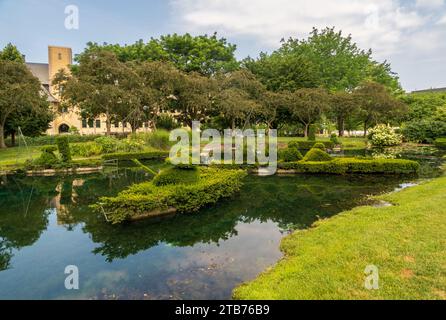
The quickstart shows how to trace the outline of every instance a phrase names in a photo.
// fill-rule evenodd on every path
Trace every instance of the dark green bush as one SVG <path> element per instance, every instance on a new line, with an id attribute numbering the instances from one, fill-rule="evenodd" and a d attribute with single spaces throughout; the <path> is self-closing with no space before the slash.
<path id="1" fill-rule="evenodd" d="M 164 113 L 160 115 L 159 115 L 156 121 L 156 124 L 157 128 L 169 131 L 180 127 L 180 125 L 176 122 L 175 118 L 168 114 Z"/>
<path id="2" fill-rule="evenodd" d="M 109 136 L 102 136 L 94 140 L 99 145 L 101 149 L 103 154 L 107 154 L 114 153 L 118 151 L 118 148 L 119 140 L 113 137 Z"/>
<path id="3" fill-rule="evenodd" d="M 332 157 L 324 151 L 320 149 L 316 148 L 311 148 L 313 149 L 309 150 L 303 159 L 303 161 L 312 162 L 316 162 L 331 161 L 332 159 Z"/>
<path id="4" fill-rule="evenodd" d="M 335 145 L 339 145 L 340 143 L 338 136 L 337 137 L 336 133 L 332 133 L 330 136 L 330 141 Z"/>
<path id="5" fill-rule="evenodd" d="M 435 141 L 435 146 L 439 148 L 446 149 L 446 138 L 437 138 Z"/>
<path id="6" fill-rule="evenodd" d="M 443 121 L 439 121 L 431 119 L 422 119 L 424 120 L 419 120 L 408 122 L 405 124 L 402 130 L 403 136 L 409 141 L 417 142 L 422 143 L 433 143 L 437 138 L 441 137 L 446 136 L 446 123 Z"/>
<path id="7" fill-rule="evenodd" d="M 289 170 L 293 170 L 298 173 L 314 173 L 337 174 L 345 174 L 349 173 L 362 174 L 380 174 L 403 174 L 416 173 L 420 166 L 418 162 L 409 160 L 395 159 L 367 159 L 345 158 L 338 158 L 331 161 L 321 162 L 305 162 L 303 161 L 291 163 L 279 163 L 278 165 L 280 169 Z"/>
<path id="8" fill-rule="evenodd" d="M 317 129 L 315 125 L 313 124 L 312 123 L 309 127 L 308 138 L 309 141 L 315 141 L 316 139 L 316 133 Z"/>
<path id="9" fill-rule="evenodd" d="M 246 176 L 246 172 L 241 170 L 224 170 L 213 168 L 199 168 L 199 179 L 196 183 L 190 184 L 185 184 L 157 186 L 150 182 L 134 185 L 119 194 L 115 197 L 104 197 L 100 199 L 100 203 L 91 207 L 97 210 L 104 210 L 112 223 L 115 224 L 143 216 L 157 215 L 170 208 L 175 208 L 178 213 L 191 212 L 195 212 L 207 205 L 213 204 L 222 198 L 229 197 L 240 190 L 243 178 Z"/>
<path id="10" fill-rule="evenodd" d="M 56 138 L 56 142 L 61 159 L 63 163 L 67 163 L 71 162 L 72 158 L 71 153 L 68 136 L 64 135 L 63 136 L 59 136 Z"/>
<path id="11" fill-rule="evenodd" d="M 287 149 L 279 150 L 279 160 L 286 162 L 293 162 L 302 160 L 303 157 L 300 151 L 296 148 L 285 148 Z"/>
<path id="12" fill-rule="evenodd" d="M 324 144 L 319 142 L 317 143 L 312 147 L 315 148 L 319 149 L 325 152 L 326 150 L 326 148 Z"/>
<path id="13" fill-rule="evenodd" d="M 190 184 L 198 182 L 199 176 L 197 167 L 194 167 L 194 169 L 185 170 L 177 168 L 171 168 L 161 171 L 153 180 L 153 185 L 160 186 L 176 184 Z"/>
<path id="14" fill-rule="evenodd" d="M 113 160 L 130 161 L 134 159 L 141 160 L 166 159 L 169 155 L 169 152 L 165 151 L 154 151 L 150 152 L 139 152 L 133 153 L 123 152 L 117 153 L 105 154 L 101 157 L 105 160 Z"/>
<path id="15" fill-rule="evenodd" d="M 46 146 L 41 149 L 42 152 L 40 156 L 29 164 L 27 168 L 32 169 L 36 168 L 49 169 L 53 168 L 56 166 L 60 165 L 60 161 L 56 155 L 53 153 L 57 150 L 57 146 Z"/>

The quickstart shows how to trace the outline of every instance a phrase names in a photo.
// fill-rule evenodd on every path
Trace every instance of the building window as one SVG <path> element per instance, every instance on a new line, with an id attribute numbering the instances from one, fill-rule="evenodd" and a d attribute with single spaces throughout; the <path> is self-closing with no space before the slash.
<path id="1" fill-rule="evenodd" d="M 82 119 L 82 128 L 87 128 L 87 121 L 84 117 L 84 119 Z"/>
<path id="2" fill-rule="evenodd" d="M 58 59 L 61 60 L 62 60 L 62 53 L 58 53 Z"/>
<path id="3" fill-rule="evenodd" d="M 115 121 L 114 124 L 115 128 L 119 128 L 119 121 Z"/>
<path id="4" fill-rule="evenodd" d="M 124 122 L 122 124 L 124 128 L 127 128 L 127 124 L 128 123 Z"/>
<path id="5" fill-rule="evenodd" d="M 101 128 L 101 120 L 96 120 L 96 128 Z"/>
<path id="6" fill-rule="evenodd" d="M 94 120 L 93 119 L 89 119 L 88 122 L 88 124 L 89 128 L 93 128 L 94 126 Z"/>

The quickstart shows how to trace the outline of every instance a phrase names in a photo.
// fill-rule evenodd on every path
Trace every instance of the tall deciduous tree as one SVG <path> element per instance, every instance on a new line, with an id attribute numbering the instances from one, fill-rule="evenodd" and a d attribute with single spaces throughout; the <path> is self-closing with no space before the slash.
<path id="1" fill-rule="evenodd" d="M 292 116 L 300 123 L 304 126 L 304 133 L 307 138 L 309 131 L 309 126 L 319 120 L 324 112 L 328 109 L 329 97 L 326 90 L 319 88 L 310 88 L 306 89 L 300 89 L 292 93 L 288 94 L 287 103 Z"/>
<path id="2" fill-rule="evenodd" d="M 6 148 L 4 138 L 6 121 L 10 118 L 12 114 L 29 109 L 37 110 L 41 107 L 47 110 L 49 105 L 46 102 L 46 96 L 43 95 L 41 91 L 41 86 L 38 79 L 35 78 L 23 62 L 19 62 L 6 60 L 0 60 L 0 148 Z"/>
<path id="3" fill-rule="evenodd" d="M 251 72 L 245 69 L 221 75 L 218 78 L 219 91 L 215 98 L 215 106 L 220 115 L 227 119 L 231 124 L 233 129 L 235 129 L 237 123 L 244 121 L 243 126 L 246 126 L 260 111 L 263 95 L 264 97 L 265 88 L 255 77 Z"/>
<path id="4" fill-rule="evenodd" d="M 394 97 L 390 92 L 390 90 L 383 85 L 375 82 L 364 82 L 355 90 L 354 95 L 360 106 L 359 117 L 362 121 L 364 130 L 364 136 L 366 136 L 368 128 L 372 125 L 381 122 L 385 122 L 389 123 L 398 119 L 401 119 L 407 113 L 408 109 L 406 105 Z"/>
<path id="5" fill-rule="evenodd" d="M 92 118 L 104 115 L 106 119 L 106 131 L 109 136 L 111 133 L 111 126 L 113 119 L 120 115 L 119 111 L 133 103 L 130 99 L 132 99 L 131 89 L 137 76 L 133 69 L 124 63 L 119 61 L 114 53 L 103 50 L 95 50 L 82 55 L 79 60 L 79 64 L 72 69 L 72 76 L 67 76 L 63 71 L 56 75 L 54 80 L 54 84 L 62 88 L 62 97 L 70 105 L 79 107 L 82 114 L 87 115 Z"/>

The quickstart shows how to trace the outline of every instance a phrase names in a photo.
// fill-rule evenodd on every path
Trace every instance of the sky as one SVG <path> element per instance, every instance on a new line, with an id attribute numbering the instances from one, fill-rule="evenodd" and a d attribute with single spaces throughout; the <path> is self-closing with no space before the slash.
<path id="1" fill-rule="evenodd" d="M 381 61 L 387 60 L 398 74 L 404 89 L 408 91 L 437 87 L 446 87 L 446 0 L 227 0 L 93 0 L 0 0 L 0 49 L 10 42 L 16 45 L 29 62 L 47 62 L 47 45 L 56 45 L 72 47 L 75 54 L 81 52 L 88 41 L 127 44 L 171 33 L 211 34 L 215 32 L 237 46 L 236 56 L 241 59 L 247 56 L 257 57 L 260 52 L 270 52 L 278 48 L 282 38 L 306 38 L 313 28 L 335 27 L 346 35 L 350 34 L 362 49 L 372 49 L 374 59 Z M 73 21 L 73 6 L 78 9 L 78 29 Z"/>

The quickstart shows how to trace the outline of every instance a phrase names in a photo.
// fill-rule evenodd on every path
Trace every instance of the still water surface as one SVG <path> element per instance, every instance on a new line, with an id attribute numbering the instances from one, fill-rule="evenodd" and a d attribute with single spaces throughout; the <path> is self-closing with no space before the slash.
<path id="1" fill-rule="evenodd" d="M 240 283 L 251 279 L 282 257 L 279 247 L 281 238 L 293 230 L 307 228 L 317 219 L 326 218 L 366 202 L 367 196 L 395 190 L 402 182 L 414 181 L 411 177 L 373 176 L 289 176 L 261 177 L 249 176 L 240 194 L 196 214 L 183 215 L 157 221 L 145 221 L 122 226 L 110 226 L 101 215 L 92 212 L 88 205 L 94 203 L 101 195 L 114 195 L 127 186 L 148 179 L 142 172 L 132 169 L 123 169 L 116 172 L 72 177 L 40 177 L 6 176 L 0 178 L 0 299 L 230 299 L 232 289 Z M 69 291 L 64 288 L 65 277 L 64 270 L 67 265 L 77 265 L 80 273 L 80 290 Z"/>

